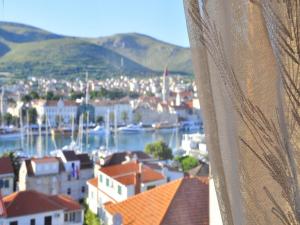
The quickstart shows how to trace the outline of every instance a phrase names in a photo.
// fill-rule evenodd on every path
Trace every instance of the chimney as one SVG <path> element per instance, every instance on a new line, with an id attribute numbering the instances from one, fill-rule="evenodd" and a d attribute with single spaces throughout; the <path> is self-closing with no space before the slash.
<path id="1" fill-rule="evenodd" d="M 140 163 L 139 162 L 138 167 L 139 165 L 138 172 L 135 173 L 134 181 L 135 189 L 135 194 L 139 194 L 141 191 L 142 175 L 142 169 L 143 165 L 144 164 Z"/>

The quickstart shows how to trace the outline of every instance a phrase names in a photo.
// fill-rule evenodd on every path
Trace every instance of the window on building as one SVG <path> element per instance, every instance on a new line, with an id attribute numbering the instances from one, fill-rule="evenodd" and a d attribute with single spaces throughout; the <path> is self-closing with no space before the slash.
<path id="1" fill-rule="evenodd" d="M 106 186 L 109 187 L 109 180 L 110 179 L 106 178 Z"/>
<path id="2" fill-rule="evenodd" d="M 82 186 L 81 191 L 83 193 L 85 193 L 85 186 Z"/>
<path id="3" fill-rule="evenodd" d="M 118 186 L 118 194 L 121 195 L 122 193 L 122 188 L 119 184 Z"/>
<path id="4" fill-rule="evenodd" d="M 71 195 L 71 188 L 68 188 L 67 190 L 67 194 L 70 195 Z"/>
<path id="5" fill-rule="evenodd" d="M 0 188 L 3 188 L 4 186 L 4 182 L 1 178 L 0 180 Z"/>
<path id="6" fill-rule="evenodd" d="M 10 225 L 18 225 L 18 222 L 17 221 L 13 221 L 8 224 Z"/>
<path id="7" fill-rule="evenodd" d="M 9 180 L 5 180 L 4 185 L 5 188 L 9 188 Z"/>
<path id="8" fill-rule="evenodd" d="M 31 219 L 30 221 L 30 225 L 36 225 L 36 223 L 35 219 Z"/>
<path id="9" fill-rule="evenodd" d="M 100 174 L 99 178 L 101 183 L 102 183 L 103 179 L 102 174 Z"/>
<path id="10" fill-rule="evenodd" d="M 152 189 L 156 187 L 155 185 L 151 185 L 147 187 L 147 191 L 148 190 Z"/>
<path id="11" fill-rule="evenodd" d="M 67 222 L 68 220 L 68 213 L 65 213 L 64 216 L 64 221 Z"/>
<path id="12" fill-rule="evenodd" d="M 52 225 L 52 217 L 50 216 L 46 216 L 44 219 L 44 225 Z"/>

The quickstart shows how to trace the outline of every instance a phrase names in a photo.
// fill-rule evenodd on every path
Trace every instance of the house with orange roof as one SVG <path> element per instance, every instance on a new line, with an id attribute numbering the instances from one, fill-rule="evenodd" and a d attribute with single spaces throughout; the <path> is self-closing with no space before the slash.
<path id="1" fill-rule="evenodd" d="M 125 225 L 143 225 L 147 224 L 156 225 L 205 225 L 209 225 L 209 184 L 208 177 L 186 177 L 155 188 L 149 191 L 131 197 L 124 201 L 116 203 L 110 202 L 105 204 L 104 211 L 103 220 L 105 224 L 110 225 L 120 224 Z"/>
<path id="2" fill-rule="evenodd" d="M 0 159 L 0 194 L 3 196 L 9 195 L 9 194 L 13 193 L 14 189 L 14 176 L 15 178 L 13 166 L 12 162 L 9 157 L 3 157 L 1 158 Z"/>
<path id="3" fill-rule="evenodd" d="M 31 191 L 21 191 L 17 192 L 2 198 L 0 195 L 0 224 L 7 225 L 42 225 L 40 224 L 49 225 L 82 225 L 84 216 L 83 215 L 83 209 L 80 204 L 67 195 L 56 195 L 52 196 L 30 190 Z"/>
<path id="4" fill-rule="evenodd" d="M 117 203 L 137 194 L 151 189 L 166 183 L 167 181 L 166 177 L 162 173 L 155 170 L 136 161 L 134 161 L 127 163 L 104 167 L 100 169 L 97 177 L 92 179 L 88 181 L 88 195 L 87 202 L 91 211 L 99 215 L 102 219 L 103 213 L 103 208 L 106 203 L 109 202 Z"/>

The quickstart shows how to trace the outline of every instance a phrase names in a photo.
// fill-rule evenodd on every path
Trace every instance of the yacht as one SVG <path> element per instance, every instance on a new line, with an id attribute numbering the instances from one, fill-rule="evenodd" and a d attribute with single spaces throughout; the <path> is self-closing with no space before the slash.
<path id="1" fill-rule="evenodd" d="M 100 134 L 104 134 L 108 131 L 105 129 L 105 127 L 98 125 L 92 129 L 88 130 L 88 133 L 92 135 L 94 134 L 95 135 Z"/>
<path id="2" fill-rule="evenodd" d="M 194 131 L 198 132 L 201 131 L 202 127 L 202 123 L 199 121 L 195 121 L 187 120 L 189 121 L 185 121 L 181 122 L 180 127 L 181 130 L 191 132 L 196 132 Z"/>
<path id="3" fill-rule="evenodd" d="M 5 127 L 1 127 L 0 130 L 0 138 L 5 138 L 3 139 L 12 138 L 20 138 L 21 136 L 21 132 L 19 132 L 19 130 L 13 126 L 7 126 Z"/>
<path id="4" fill-rule="evenodd" d="M 120 132 L 127 133 L 134 133 L 143 132 L 144 130 L 144 129 L 141 124 L 136 125 L 134 124 L 131 124 L 127 125 L 128 126 L 118 128 L 119 133 Z"/>

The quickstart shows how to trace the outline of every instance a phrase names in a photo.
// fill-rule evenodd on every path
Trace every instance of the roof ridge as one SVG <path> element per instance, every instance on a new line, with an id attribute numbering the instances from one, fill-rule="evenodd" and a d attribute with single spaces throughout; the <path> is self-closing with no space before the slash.
<path id="1" fill-rule="evenodd" d="M 186 178 L 182 178 L 181 177 L 180 182 L 177 188 L 172 197 L 170 202 L 169 202 L 168 206 L 163 215 L 160 221 L 159 222 L 160 225 L 163 221 L 166 215 L 169 210 L 171 205 L 174 200 L 174 198 L 178 192 L 178 191 L 180 188 L 183 182 L 183 180 Z"/>
<path id="2" fill-rule="evenodd" d="M 107 208 L 112 207 L 114 207 L 114 205 L 118 205 L 124 203 L 124 202 L 133 201 L 137 198 L 139 198 L 143 197 L 147 195 L 150 195 L 151 193 L 160 191 L 162 189 L 166 189 L 166 186 L 168 186 L 168 187 L 177 182 L 178 182 L 176 190 L 172 196 L 171 195 L 171 200 L 172 198 L 173 199 L 178 190 L 181 185 L 184 178 L 180 178 L 180 179 L 172 181 L 173 182 L 167 183 L 165 184 L 152 189 L 138 194 L 130 197 L 123 201 L 118 203 L 115 203 L 111 205 L 107 206 Z M 162 219 L 163 219 L 165 215 L 168 210 L 168 209 L 172 202 L 172 200 L 170 202 L 170 203 L 167 208 Z M 160 223 L 162 221 L 161 219 Z"/>

